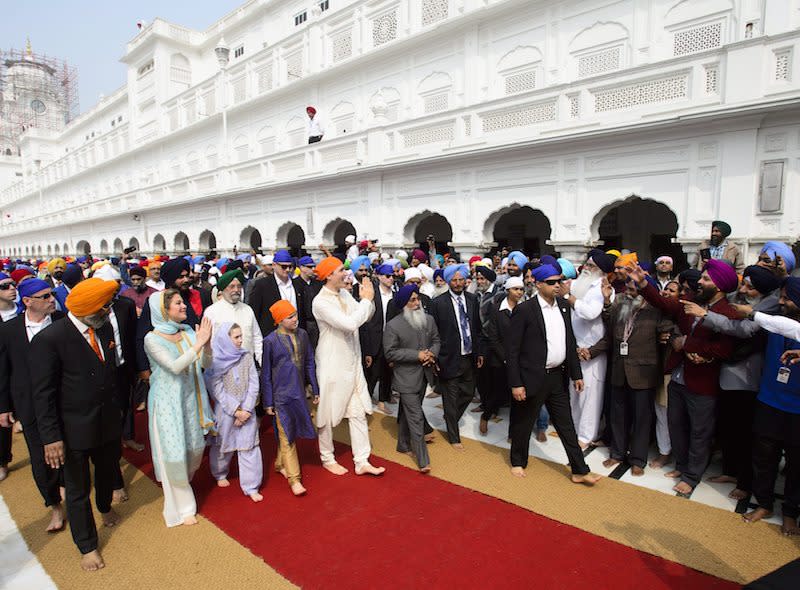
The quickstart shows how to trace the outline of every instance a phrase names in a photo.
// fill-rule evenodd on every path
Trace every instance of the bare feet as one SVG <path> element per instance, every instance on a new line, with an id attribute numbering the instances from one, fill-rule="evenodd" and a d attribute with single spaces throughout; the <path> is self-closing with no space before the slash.
<path id="1" fill-rule="evenodd" d="M 681 476 L 681 472 L 677 470 L 673 470 L 664 474 L 664 476 L 668 478 L 675 479 L 679 478 Z"/>
<path id="2" fill-rule="evenodd" d="M 253 502 L 257 503 L 262 501 L 263 497 L 260 493 L 256 492 L 255 493 L 249 494 L 249 496 Z"/>
<path id="3" fill-rule="evenodd" d="M 579 445 L 581 449 L 582 450 L 586 450 L 589 446 L 589 444 L 581 441 L 579 441 Z"/>
<path id="4" fill-rule="evenodd" d="M 228 487 L 230 486 L 230 482 L 226 478 L 222 478 L 224 479 L 217 480 L 217 486 L 223 488 Z"/>
<path id="5" fill-rule="evenodd" d="M 474 413 L 483 412 L 483 408 L 479 405 L 469 411 L 472 413 Z"/>
<path id="6" fill-rule="evenodd" d="M 600 448 L 609 446 L 601 439 L 592 442 L 591 445 Z"/>
<path id="7" fill-rule="evenodd" d="M 637 477 L 645 475 L 644 474 L 644 468 L 639 466 L 632 466 L 631 469 L 631 473 L 632 475 Z"/>
<path id="8" fill-rule="evenodd" d="M 521 478 L 527 477 L 525 471 L 523 467 L 516 466 L 511 468 L 511 474 L 516 477 Z"/>
<path id="9" fill-rule="evenodd" d="M 106 513 L 101 513 L 101 518 L 104 526 L 110 528 L 115 526 L 120 522 L 120 517 L 112 508 Z"/>
<path id="10" fill-rule="evenodd" d="M 540 430 L 536 432 L 536 440 L 540 443 L 546 443 L 547 441 L 547 436 L 545 431 L 544 430 Z"/>
<path id="11" fill-rule="evenodd" d="M 480 434 L 485 436 L 487 434 L 488 430 L 488 420 L 481 418 L 479 428 Z"/>
<path id="12" fill-rule="evenodd" d="M 750 492 L 737 488 L 736 488 L 730 492 L 728 496 L 732 499 L 738 500 L 742 500 L 747 498 L 750 496 Z"/>
<path id="13" fill-rule="evenodd" d="M 348 470 L 336 462 L 332 462 L 330 463 L 323 463 L 323 467 L 327 470 L 335 475 L 342 475 L 347 474 Z"/>
<path id="14" fill-rule="evenodd" d="M 356 475 L 361 475 L 368 474 L 378 476 L 385 472 L 385 467 L 376 467 L 372 465 L 368 462 L 367 462 L 355 468 Z"/>
<path id="15" fill-rule="evenodd" d="M 430 434 L 425 435 L 424 439 L 426 443 L 433 443 L 435 440 L 435 435 L 434 433 L 430 433 Z"/>
<path id="16" fill-rule="evenodd" d="M 734 477 L 722 474 L 722 475 L 711 477 L 706 480 L 712 483 L 733 483 L 733 484 L 737 483 L 737 479 Z"/>
<path id="17" fill-rule="evenodd" d="M 791 517 L 783 516 L 783 522 L 781 528 L 782 533 L 787 536 L 796 536 L 800 535 L 800 527 L 798 526 L 797 519 Z"/>
<path id="18" fill-rule="evenodd" d="M 136 411 L 139 412 L 144 411 L 146 407 L 146 406 L 145 402 L 141 402 L 136 408 Z"/>
<path id="19" fill-rule="evenodd" d="M 688 495 L 692 493 L 694 487 L 683 481 L 678 482 L 672 489 L 677 493 L 681 495 Z"/>
<path id="20" fill-rule="evenodd" d="M 52 507 L 51 519 L 46 529 L 46 532 L 51 533 L 59 532 L 65 528 L 65 519 L 63 507 L 60 504 Z"/>
<path id="21" fill-rule="evenodd" d="M 113 490 L 112 495 L 112 503 L 119 503 L 128 501 L 129 497 L 125 488 L 122 488 L 117 490 Z"/>
<path id="22" fill-rule="evenodd" d="M 1 481 L 5 480 L 8 476 L 9 470 L 7 466 L 8 465 L 0 465 L 0 481 Z"/>
<path id="23" fill-rule="evenodd" d="M 294 482 L 296 483 L 290 485 L 292 493 L 296 496 L 301 496 L 306 494 L 307 492 L 306 488 L 299 482 Z"/>
<path id="24" fill-rule="evenodd" d="M 23 426 L 21 422 L 19 421 L 14 422 L 13 431 L 16 434 L 23 432 Z"/>
<path id="25" fill-rule="evenodd" d="M 275 470 L 284 477 L 288 479 L 288 474 L 285 468 L 281 468 L 279 469 Z"/>
<path id="26" fill-rule="evenodd" d="M 769 518 L 773 516 L 773 512 L 761 507 L 759 507 L 754 510 L 742 516 L 743 520 L 748 523 L 754 523 L 765 518 Z"/>
<path id="27" fill-rule="evenodd" d="M 613 467 L 620 464 L 620 461 L 616 459 L 612 458 L 607 458 L 609 459 L 604 460 L 602 464 L 604 467 L 608 468 Z"/>
<path id="28" fill-rule="evenodd" d="M 590 472 L 584 475 L 578 475 L 574 474 L 570 477 L 573 483 L 579 483 L 587 485 L 592 486 L 600 480 L 601 476 L 594 474 Z"/>
<path id="29" fill-rule="evenodd" d="M 659 469 L 663 467 L 670 462 L 671 455 L 667 454 L 668 455 L 659 454 L 659 456 L 649 462 L 649 466 L 655 469 Z"/>
<path id="30" fill-rule="evenodd" d="M 424 397 L 431 399 L 429 398 L 434 398 L 442 396 L 441 395 L 441 394 L 434 392 L 433 392 L 426 394 L 426 396 Z"/>
<path id="31" fill-rule="evenodd" d="M 137 452 L 141 452 L 145 449 L 144 445 L 134 440 L 123 440 L 122 443 L 123 447 L 130 449 Z"/>
<path id="32" fill-rule="evenodd" d="M 451 443 L 452 448 L 456 450 L 461 451 L 463 452 L 465 449 L 464 445 L 462 443 L 458 442 L 456 443 Z"/>
<path id="33" fill-rule="evenodd" d="M 429 465 L 421 468 L 420 467 L 420 472 L 424 474 L 426 474 L 430 473 L 431 469 L 431 468 Z"/>
<path id="34" fill-rule="evenodd" d="M 183 519 L 183 525 L 188 526 L 190 526 L 198 524 L 198 520 L 197 520 L 196 516 L 192 515 L 187 517 Z"/>
<path id="35" fill-rule="evenodd" d="M 95 550 L 81 556 L 81 566 L 84 571 L 96 571 L 105 567 L 105 564 L 98 550 Z"/>
<path id="36" fill-rule="evenodd" d="M 389 413 L 384 402 L 380 401 L 379 403 L 378 401 L 377 408 L 378 410 L 384 413 Z"/>

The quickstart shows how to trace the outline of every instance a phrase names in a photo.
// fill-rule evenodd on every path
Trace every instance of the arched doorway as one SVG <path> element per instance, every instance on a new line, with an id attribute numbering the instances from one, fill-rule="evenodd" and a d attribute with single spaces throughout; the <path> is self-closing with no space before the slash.
<path id="1" fill-rule="evenodd" d="M 262 245 L 262 237 L 259 230 L 251 226 L 246 226 L 240 234 L 240 249 L 243 251 L 259 250 Z"/>
<path id="2" fill-rule="evenodd" d="M 155 253 L 164 253 L 166 250 L 166 240 L 162 234 L 156 234 L 153 239 L 153 249 Z"/>
<path id="3" fill-rule="evenodd" d="M 549 219 L 542 211 L 515 203 L 490 215 L 484 226 L 484 240 L 497 243 L 498 248 L 506 247 L 509 251 L 520 250 L 529 255 L 555 254 L 555 250 L 547 242 L 551 234 L 551 227 Z"/>
<path id="4" fill-rule="evenodd" d="M 449 243 L 452 239 L 453 234 L 451 225 L 445 217 L 439 214 L 426 210 L 412 217 L 407 223 L 404 230 L 404 238 L 407 243 L 411 243 L 427 252 L 428 248 L 427 243 L 427 237 L 433 235 L 437 253 L 441 253 L 452 252 Z"/>
<path id="5" fill-rule="evenodd" d="M 123 241 L 119 238 L 118 238 L 114 240 L 113 245 L 113 251 L 116 253 L 122 253 L 124 246 Z"/>
<path id="6" fill-rule="evenodd" d="M 135 252 L 140 250 L 140 245 L 139 240 L 135 237 L 131 237 L 129 241 L 129 247 L 131 247 L 135 248 Z"/>
<path id="7" fill-rule="evenodd" d="M 100 241 L 100 253 L 103 254 L 108 254 L 108 241 L 104 239 Z"/>
<path id="8" fill-rule="evenodd" d="M 686 256 L 683 252 L 681 246 L 673 241 L 677 234 L 678 222 L 675 214 L 666 204 L 634 195 L 604 208 L 595 216 L 592 226 L 592 235 L 603 242 L 603 249 L 626 249 L 637 252 L 640 261 L 653 261 L 657 256 L 666 255 L 673 257 L 675 273 L 688 267 Z"/>
<path id="9" fill-rule="evenodd" d="M 326 244 L 333 244 L 334 248 L 333 252 L 337 254 L 342 254 L 346 253 L 345 238 L 349 235 L 358 236 L 354 225 L 349 221 L 338 217 L 326 225 L 323 231 L 323 242 Z"/>
<path id="10" fill-rule="evenodd" d="M 276 242 L 279 248 L 284 247 L 294 256 L 300 256 L 304 252 L 303 247 L 305 243 L 305 233 L 301 226 L 293 222 L 287 222 L 280 227 L 276 235 L 277 239 Z"/>
<path id="11" fill-rule="evenodd" d="M 201 250 L 206 251 L 214 251 L 217 247 L 217 241 L 214 233 L 209 230 L 204 230 L 199 237 L 199 246 Z"/>
<path id="12" fill-rule="evenodd" d="M 91 247 L 89 243 L 84 240 L 80 240 L 76 245 L 76 252 L 80 255 L 87 255 L 91 253 Z"/>
<path id="13" fill-rule="evenodd" d="M 190 248 L 190 244 L 188 236 L 183 232 L 179 232 L 175 235 L 174 242 L 174 251 L 177 253 L 188 253 Z"/>

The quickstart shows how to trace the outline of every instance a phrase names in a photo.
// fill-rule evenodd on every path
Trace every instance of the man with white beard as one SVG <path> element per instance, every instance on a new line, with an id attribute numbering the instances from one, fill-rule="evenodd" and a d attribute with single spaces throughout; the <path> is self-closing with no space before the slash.
<path id="1" fill-rule="evenodd" d="M 392 389 L 400 394 L 400 404 L 398 412 L 398 434 L 397 451 L 414 455 L 421 473 L 430 472 L 430 461 L 425 442 L 426 430 L 431 429 L 426 422 L 422 406 L 427 383 L 433 381 L 433 372 L 440 347 L 439 333 L 433 318 L 422 309 L 417 284 L 407 284 L 400 288 L 394 298 L 395 305 L 403 311 L 386 324 L 383 335 L 383 348 L 387 361 L 393 364 Z"/>
<path id="2" fill-rule="evenodd" d="M 605 353 L 600 353 L 592 358 L 587 350 L 598 343 L 605 335 L 605 327 L 602 316 L 604 299 L 602 289 L 602 280 L 606 274 L 613 271 L 613 258 L 599 250 L 591 250 L 578 278 L 563 286 L 565 298 L 573 309 L 572 318 L 572 325 L 578 348 L 585 389 L 581 393 L 570 384 L 570 405 L 580 447 L 585 449 L 598 438 L 599 425 L 603 407 L 603 392 L 606 374 L 607 362 Z"/>

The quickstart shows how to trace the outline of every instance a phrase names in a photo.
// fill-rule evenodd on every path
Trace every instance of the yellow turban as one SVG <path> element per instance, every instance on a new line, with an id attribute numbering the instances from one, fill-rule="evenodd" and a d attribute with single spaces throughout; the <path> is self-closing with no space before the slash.
<path id="1" fill-rule="evenodd" d="M 48 274 L 53 275 L 57 267 L 60 267 L 62 271 L 66 269 L 67 263 L 63 258 L 53 258 L 47 265 L 47 270 Z"/>
<path id="2" fill-rule="evenodd" d="M 106 265 L 111 263 L 107 260 L 102 260 L 92 264 L 91 269 L 92 273 L 93 272 Z"/>
<path id="3" fill-rule="evenodd" d="M 98 312 L 112 300 L 119 287 L 116 281 L 107 281 L 94 277 L 80 282 L 73 288 L 66 299 L 66 305 L 69 311 L 73 313 L 76 317 L 84 317 L 92 315 Z"/>
<path id="4" fill-rule="evenodd" d="M 617 258 L 615 262 L 615 267 L 625 267 L 632 266 L 638 264 L 638 257 L 636 253 L 632 251 L 632 253 L 622 255 Z"/>
<path id="5" fill-rule="evenodd" d="M 607 251 L 606 250 L 606 254 L 612 255 L 618 258 L 620 255 L 621 257 L 621 253 L 619 250 L 615 249 L 611 249 Z"/>

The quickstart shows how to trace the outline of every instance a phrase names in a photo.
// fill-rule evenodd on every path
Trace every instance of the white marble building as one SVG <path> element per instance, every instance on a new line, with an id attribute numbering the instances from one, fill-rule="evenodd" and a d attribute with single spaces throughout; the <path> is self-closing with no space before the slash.
<path id="1" fill-rule="evenodd" d="M 22 178 L 0 190 L 0 254 L 21 256 L 116 252 L 133 243 L 143 252 L 172 252 L 301 246 L 313 251 L 320 242 L 333 243 L 351 231 L 378 239 L 386 246 L 411 246 L 431 232 L 466 255 L 500 242 L 579 258 L 591 244 L 622 245 L 644 252 L 695 249 L 715 218 L 727 219 L 750 260 L 765 239 L 796 240 L 800 231 L 800 55 L 800 0 L 251 0 L 201 33 L 157 19 L 128 43 L 121 61 L 128 70 L 128 82 L 54 136 L 33 128 L 22 137 L 17 165 Z M 307 145 L 305 105 L 314 105 L 327 129 L 323 142 Z"/>

